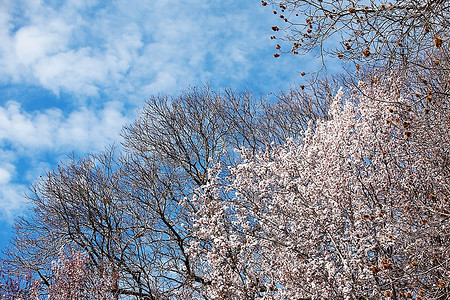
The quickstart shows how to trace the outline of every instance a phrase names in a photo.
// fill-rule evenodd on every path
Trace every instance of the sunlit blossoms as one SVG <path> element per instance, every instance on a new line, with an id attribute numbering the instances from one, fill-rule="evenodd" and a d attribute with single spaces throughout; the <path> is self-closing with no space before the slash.
<path id="1" fill-rule="evenodd" d="M 258 154 L 242 149 L 243 163 L 231 168 L 231 177 L 223 181 L 220 166 L 210 172 L 213 179 L 199 191 L 193 201 L 198 209 L 194 215 L 193 238 L 189 249 L 192 259 L 199 261 L 205 282 L 204 295 L 212 299 L 233 299 L 256 298 L 272 299 L 363 298 L 415 298 L 446 299 L 450 293 L 450 109 L 445 96 L 433 98 L 432 102 L 420 102 L 402 92 L 400 79 L 391 78 L 384 81 L 360 82 L 358 88 L 346 94 L 342 91 L 338 92 L 329 110 L 330 119 L 317 122 L 315 129 L 307 128 L 301 140 L 289 140 L 282 146 L 274 146 Z"/>

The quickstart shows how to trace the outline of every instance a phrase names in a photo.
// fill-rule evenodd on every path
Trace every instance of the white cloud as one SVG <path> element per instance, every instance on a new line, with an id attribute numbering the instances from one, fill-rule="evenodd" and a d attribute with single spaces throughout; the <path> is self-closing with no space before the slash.
<path id="1" fill-rule="evenodd" d="M 5 220 L 12 222 L 14 218 L 17 214 L 22 212 L 26 205 L 24 199 L 25 191 L 27 190 L 25 185 L 11 183 L 7 183 L 0 183 L 0 219 Z"/>
<path id="2" fill-rule="evenodd" d="M 264 56 L 272 45 L 268 38 L 272 15 L 267 11 L 261 13 L 258 3 L 251 4 L 236 0 L 225 3 L 221 1 L 177 1 L 157 0 L 149 2 L 117 0 L 107 4 L 97 1 L 66 1 L 56 6 L 60 2 L 16 1 L 8 0 L 3 6 L 0 24 L 0 37 L 4 46 L 0 46 L 0 77 L 17 83 L 21 82 L 39 84 L 57 94 L 62 91 L 81 96 L 99 96 L 99 92 L 143 99 L 152 93 L 177 91 L 191 85 L 197 85 L 213 80 L 220 86 L 239 84 L 243 80 L 251 78 L 250 70 L 256 67 L 259 71 L 276 67 L 282 64 L 284 69 L 295 69 L 290 62 L 274 61 L 271 55 Z M 23 10 L 22 17 L 18 18 L 14 11 Z M 260 20 L 263 15 L 267 19 L 267 23 Z"/>
<path id="3" fill-rule="evenodd" d="M 5 159 L 9 159 L 15 156 L 10 153 L 0 150 L 0 157 L 2 162 L 0 165 L 0 218 L 11 222 L 16 213 L 18 213 L 22 211 L 25 205 L 24 201 L 24 197 L 26 186 L 22 184 L 13 183 L 12 180 L 16 173 L 14 165 L 10 163 L 7 163 Z"/>
<path id="4" fill-rule="evenodd" d="M 104 104 L 102 109 L 98 110 L 88 109 L 87 107 L 83 107 L 66 115 L 59 109 L 50 109 L 30 113 L 22 110 L 20 104 L 14 101 L 9 101 L 4 107 L 0 107 L 0 145 L 10 145 L 10 148 L 26 152 L 39 151 L 76 151 L 83 152 L 100 150 L 108 144 L 117 141 L 119 133 L 123 125 L 130 122 L 130 117 L 124 114 L 122 104 L 115 102 L 109 102 Z"/>
<path id="5" fill-rule="evenodd" d="M 7 169 L 0 167 L 0 184 L 4 184 L 9 182 L 11 178 L 11 174 Z"/>
<path id="6" fill-rule="evenodd" d="M 26 26 L 22 27 L 15 33 L 14 38 L 15 52 L 18 64 L 29 65 L 34 63 L 40 59 L 49 55 L 63 51 L 67 48 L 68 36 L 70 33 L 70 27 L 61 20 L 57 19 L 56 20 L 52 20 L 44 26 L 43 25 L 35 26 Z"/>
<path id="7" fill-rule="evenodd" d="M 113 28 L 104 28 L 107 32 L 95 32 L 96 24 L 85 16 L 84 5 L 70 2 L 57 10 L 47 7 L 43 3 L 34 1 L 30 6 L 22 5 L 27 25 L 19 26 L 14 23 L 12 4 L 7 1 L 8 5 L 3 4 L 1 16 L 4 21 L 0 23 L 0 37 L 4 46 L 0 46 L 0 77 L 18 83 L 37 83 L 57 94 L 61 91 L 65 91 L 79 95 L 96 96 L 99 89 L 115 84 L 126 74 L 137 51 L 142 45 L 141 38 L 137 26 L 132 23 L 125 24 L 117 31 Z M 110 20 L 99 20 L 106 23 Z"/>
<path id="8" fill-rule="evenodd" d="M 97 111 L 93 111 L 85 109 L 73 112 L 61 123 L 55 133 L 55 144 L 59 147 L 67 149 L 70 148 L 85 152 L 102 150 L 107 145 L 118 141 L 120 131 L 125 124 L 132 121 L 121 113 L 122 105 L 116 102 L 105 103 L 104 109 Z"/>

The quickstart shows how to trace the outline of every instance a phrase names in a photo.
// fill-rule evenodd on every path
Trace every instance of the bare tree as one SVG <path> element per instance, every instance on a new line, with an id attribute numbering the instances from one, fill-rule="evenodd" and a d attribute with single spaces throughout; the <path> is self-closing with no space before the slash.
<path id="1" fill-rule="evenodd" d="M 296 54 L 315 52 L 324 60 L 324 55 L 330 54 L 355 64 L 358 69 L 362 63 L 370 63 L 391 68 L 415 68 L 420 66 L 421 57 L 426 56 L 432 57 L 445 55 L 448 61 L 448 45 L 449 39 L 448 30 L 450 23 L 450 0 L 397 0 L 393 1 L 375 0 L 338 0 L 334 1 L 326 0 L 297 0 L 267 1 L 263 0 L 262 4 L 266 7 L 269 3 L 276 9 L 272 12 L 282 19 L 282 24 L 271 27 L 276 33 L 281 32 L 281 36 L 273 35 L 272 39 L 278 39 L 292 43 L 286 51 L 282 44 L 275 47 L 282 52 L 288 52 Z M 439 65 L 428 66 L 433 69 L 439 68 Z M 278 51 L 274 56 L 279 57 Z"/>

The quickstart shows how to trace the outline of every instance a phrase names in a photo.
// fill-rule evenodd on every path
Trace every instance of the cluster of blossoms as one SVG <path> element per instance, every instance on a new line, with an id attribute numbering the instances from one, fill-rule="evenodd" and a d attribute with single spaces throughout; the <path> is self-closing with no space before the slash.
<path id="1" fill-rule="evenodd" d="M 42 299 L 59 300 L 72 300 L 87 299 L 110 300 L 116 299 L 114 292 L 117 288 L 118 276 L 107 263 L 94 267 L 90 265 L 88 256 L 82 252 L 71 250 L 69 254 L 60 250 L 58 260 L 52 262 L 51 272 L 48 280 L 34 279 L 31 272 L 27 276 L 14 280 L 10 277 L 0 287 L 0 299 L 5 300 L 13 299 L 18 300 L 38 300 Z"/>
<path id="2" fill-rule="evenodd" d="M 0 283 L 0 300 L 7 300 L 11 299 L 18 300 L 39 300 L 39 292 L 41 286 L 41 282 L 32 278 L 32 273 L 30 272 L 24 276 L 17 278 L 11 277 L 4 273 L 5 272 L 4 265 L 0 269 L 1 282 Z"/>
<path id="3" fill-rule="evenodd" d="M 114 290 L 117 289 L 117 276 L 106 263 L 95 267 L 89 265 L 89 259 L 86 254 L 76 251 L 71 251 L 69 257 L 61 251 L 58 261 L 54 261 L 52 265 L 52 280 L 48 288 L 48 297 L 53 300 L 84 299 L 114 300 Z"/>
<path id="4" fill-rule="evenodd" d="M 401 91 L 402 83 L 391 77 L 390 81 L 360 82 L 358 89 L 347 95 L 339 90 L 330 108 L 330 119 L 319 121 L 314 128 L 305 130 L 303 139 L 289 140 L 282 146 L 273 146 L 258 154 L 242 149 L 243 163 L 230 169 L 232 176 L 225 181 L 220 177 L 220 166 L 213 170 L 210 183 L 199 190 L 193 201 L 198 209 L 193 216 L 194 224 L 189 252 L 193 260 L 199 262 L 205 283 L 204 295 L 212 299 L 247 299 L 252 298 L 275 299 L 334 298 L 419 298 L 445 299 L 450 292 L 450 108 L 444 96 L 425 103 L 416 101 Z"/>

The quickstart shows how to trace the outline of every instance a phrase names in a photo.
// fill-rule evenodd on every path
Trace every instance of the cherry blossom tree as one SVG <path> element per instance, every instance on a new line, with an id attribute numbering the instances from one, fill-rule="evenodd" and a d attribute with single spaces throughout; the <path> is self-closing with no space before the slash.
<path id="1" fill-rule="evenodd" d="M 383 80 L 361 81 L 356 89 L 344 93 L 341 89 L 334 98 L 329 111 L 330 119 L 317 122 L 316 127 L 307 129 L 299 141 L 289 140 L 282 146 L 275 146 L 257 154 L 245 148 L 239 151 L 245 162 L 230 169 L 232 175 L 226 180 L 221 175 L 227 167 L 218 165 L 211 169 L 210 181 L 200 189 L 192 201 L 197 206 L 189 252 L 193 260 L 200 262 L 202 275 L 206 283 L 203 290 L 205 297 L 212 299 L 313 299 L 321 298 L 372 299 L 387 298 L 392 299 L 411 298 L 448 299 L 450 292 L 450 198 L 450 108 L 447 97 L 436 95 L 429 103 L 423 103 L 413 95 L 403 93 L 403 79 L 393 76 Z"/>

